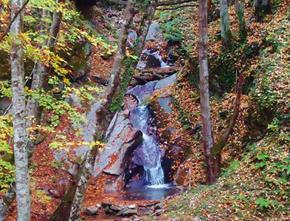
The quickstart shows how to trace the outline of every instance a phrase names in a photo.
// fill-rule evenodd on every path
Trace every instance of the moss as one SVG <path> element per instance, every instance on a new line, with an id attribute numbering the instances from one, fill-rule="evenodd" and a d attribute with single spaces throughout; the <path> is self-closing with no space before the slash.
<path id="1" fill-rule="evenodd" d="M 111 112 L 115 112 L 120 110 L 122 109 L 124 96 L 125 94 L 132 77 L 134 73 L 134 69 L 133 69 L 135 62 L 136 64 L 136 59 L 135 59 L 131 57 L 127 57 L 124 61 L 124 68 L 123 72 L 121 76 L 121 81 L 120 86 L 118 90 L 118 92 L 111 103 L 109 108 Z"/>

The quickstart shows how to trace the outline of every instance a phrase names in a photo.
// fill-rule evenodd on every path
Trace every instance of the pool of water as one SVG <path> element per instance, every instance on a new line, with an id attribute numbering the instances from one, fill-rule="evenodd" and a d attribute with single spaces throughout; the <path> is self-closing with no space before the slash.
<path id="1" fill-rule="evenodd" d="M 120 196 L 122 200 L 160 200 L 164 199 L 169 196 L 181 193 L 182 192 L 181 188 L 178 187 L 171 184 L 164 184 L 160 185 L 150 185 L 146 186 L 134 187 L 129 188 L 123 193 Z"/>

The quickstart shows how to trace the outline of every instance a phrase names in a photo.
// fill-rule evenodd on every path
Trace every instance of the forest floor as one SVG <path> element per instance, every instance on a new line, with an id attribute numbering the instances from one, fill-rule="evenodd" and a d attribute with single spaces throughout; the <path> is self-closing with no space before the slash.
<path id="1" fill-rule="evenodd" d="M 241 103 L 240 114 L 234 130 L 223 152 L 223 172 L 217 183 L 210 186 L 202 185 L 192 188 L 176 198 L 166 201 L 166 211 L 161 220 L 171 219 L 180 220 L 288 220 L 289 216 L 288 210 L 289 178 L 289 125 L 286 120 L 288 111 L 287 94 L 289 87 L 289 62 L 288 58 L 289 48 L 289 26 L 287 14 L 287 4 L 282 2 L 273 15 L 267 15 L 262 23 L 251 22 L 252 11 L 246 8 L 246 19 L 248 23 L 248 45 L 253 48 L 259 46 L 259 53 L 253 56 L 249 54 L 244 61 L 243 53 L 249 53 L 241 47 L 233 51 L 231 56 L 237 61 L 235 65 L 241 69 L 245 63 L 244 73 L 248 79 L 252 79 L 252 86 L 246 79 Z M 220 131 L 227 127 L 227 122 L 220 115 L 225 112 L 230 113 L 233 109 L 234 93 L 230 91 L 220 99 L 212 98 L 212 112 L 215 140 L 220 136 Z M 219 21 L 210 23 L 209 58 L 215 57 L 216 61 L 223 56 L 220 41 L 213 41 L 219 26 Z M 192 104 L 188 90 L 189 86 L 181 88 L 179 103 L 188 115 L 189 122 L 195 122 L 199 119 L 191 117 L 197 112 L 196 105 Z M 234 11 L 231 7 L 230 12 L 232 20 L 232 32 L 235 38 L 238 31 L 238 25 L 234 18 Z M 217 51 L 217 59 L 214 54 Z M 249 91 L 245 89 L 251 87 Z"/>

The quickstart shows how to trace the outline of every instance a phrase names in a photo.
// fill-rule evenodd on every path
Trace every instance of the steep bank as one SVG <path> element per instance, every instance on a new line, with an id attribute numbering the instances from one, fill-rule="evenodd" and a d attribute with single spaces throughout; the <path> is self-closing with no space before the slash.
<path id="1" fill-rule="evenodd" d="M 287 220 L 289 216 L 288 209 L 289 151 L 289 131 L 287 93 L 289 86 L 289 67 L 286 54 L 289 48 L 287 29 L 287 10 L 283 2 L 274 14 L 266 17 L 264 23 L 260 25 L 255 34 L 249 36 L 248 44 L 255 41 L 261 45 L 258 54 L 247 62 L 247 68 L 248 78 L 245 82 L 244 89 L 244 97 L 241 103 L 241 113 L 233 134 L 230 139 L 223 154 L 224 166 L 221 178 L 212 186 L 199 186 L 167 202 L 167 211 L 163 219 L 191 220 Z M 231 106 L 227 106 L 232 99 L 227 95 L 221 100 L 213 100 L 213 119 L 219 130 L 224 127 L 222 114 L 227 114 L 231 111 Z M 258 25 L 251 22 L 249 29 Z"/>

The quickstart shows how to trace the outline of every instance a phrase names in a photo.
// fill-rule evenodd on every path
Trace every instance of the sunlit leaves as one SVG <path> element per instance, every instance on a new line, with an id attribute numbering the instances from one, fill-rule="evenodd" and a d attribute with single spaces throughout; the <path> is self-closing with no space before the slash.
<path id="1" fill-rule="evenodd" d="M 54 0 L 30 0 L 29 2 L 29 6 L 37 9 L 46 10 L 52 12 L 56 10 L 58 5 L 56 1 Z"/>
<path id="2" fill-rule="evenodd" d="M 7 97 L 11 98 L 12 96 L 12 94 L 11 85 L 9 81 L 0 81 L 0 98 Z"/>
<path id="3" fill-rule="evenodd" d="M 0 181 L 1 179 L 0 186 L 0 192 L 6 190 L 11 182 L 14 181 L 14 169 L 15 169 L 13 164 L 12 157 L 13 154 L 12 149 L 9 144 L 9 140 L 13 135 L 12 120 L 12 116 L 10 115 L 6 115 L 4 116 L 0 116 L 0 168 Z"/>

